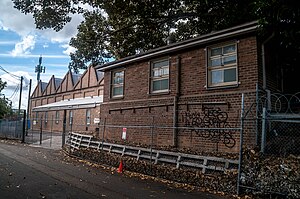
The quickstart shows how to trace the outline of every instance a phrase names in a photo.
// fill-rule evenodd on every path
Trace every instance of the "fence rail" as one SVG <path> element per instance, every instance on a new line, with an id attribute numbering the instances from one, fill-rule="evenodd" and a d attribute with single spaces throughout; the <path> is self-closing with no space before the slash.
<path id="1" fill-rule="evenodd" d="M 138 160 L 144 159 L 147 160 L 154 161 L 154 164 L 163 163 L 167 163 L 173 165 L 177 168 L 187 167 L 192 168 L 197 168 L 202 169 L 202 173 L 206 173 L 208 171 L 216 171 L 223 172 L 226 170 L 230 170 L 237 169 L 238 164 L 238 160 L 227 159 L 223 158 L 215 157 L 203 156 L 188 154 L 157 150 L 138 147 L 128 146 L 117 144 L 115 144 L 93 140 L 93 136 L 75 133 L 71 132 L 73 133 L 69 133 L 67 143 L 70 146 L 72 150 L 76 149 L 85 148 L 89 148 L 98 150 L 102 150 L 106 151 L 110 153 L 115 153 L 119 154 L 123 156 L 129 156 L 134 157 Z"/>

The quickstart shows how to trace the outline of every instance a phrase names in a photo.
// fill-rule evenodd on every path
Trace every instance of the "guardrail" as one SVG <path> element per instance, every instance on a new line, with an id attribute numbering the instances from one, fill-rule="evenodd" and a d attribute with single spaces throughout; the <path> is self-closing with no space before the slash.
<path id="1" fill-rule="evenodd" d="M 99 151 L 102 150 L 111 153 L 115 153 L 119 154 L 123 156 L 127 156 L 136 157 L 137 160 L 147 160 L 154 161 L 154 164 L 165 163 L 173 165 L 177 168 L 187 167 L 192 168 L 197 168 L 202 169 L 202 173 L 206 173 L 208 171 L 216 171 L 223 172 L 227 170 L 236 170 L 238 166 L 238 160 L 226 159 L 217 157 L 203 156 L 188 154 L 172 152 L 138 147 L 129 146 L 98 141 L 93 139 L 93 136 L 89 135 L 80 134 L 72 132 L 73 133 L 69 133 L 67 143 L 71 148 L 71 150 L 83 148 L 88 148 L 95 149 Z"/>

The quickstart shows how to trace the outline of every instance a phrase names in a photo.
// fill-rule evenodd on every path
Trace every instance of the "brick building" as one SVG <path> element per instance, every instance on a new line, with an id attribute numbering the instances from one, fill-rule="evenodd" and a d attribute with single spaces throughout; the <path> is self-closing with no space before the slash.
<path id="1" fill-rule="evenodd" d="M 273 59 L 269 53 L 271 37 L 262 39 L 257 36 L 257 22 L 252 22 L 246 24 L 215 32 L 184 41 L 175 43 L 102 65 L 97 67 L 98 71 L 104 72 L 104 93 L 103 102 L 100 107 L 101 111 L 101 121 L 105 118 L 106 128 L 101 134 L 105 139 L 122 142 L 123 128 L 116 128 L 125 126 L 126 138 L 125 142 L 158 147 L 174 147 L 182 149 L 235 152 L 239 151 L 239 140 L 240 130 L 230 128 L 240 128 L 242 93 L 244 94 L 244 100 L 245 110 L 249 110 L 255 102 L 259 89 L 268 90 L 280 90 L 281 81 L 276 74 L 276 69 L 272 65 Z M 257 137 L 254 122 L 246 122 L 244 130 L 244 140 L 247 145 L 255 145 Z M 210 130 L 192 129 L 196 128 L 210 128 Z"/>
<path id="2" fill-rule="evenodd" d="M 31 96 L 30 101 L 29 117 L 32 124 L 31 129 L 36 130 L 40 129 L 41 125 L 43 130 L 46 131 L 62 132 L 63 128 L 63 119 L 66 118 L 67 129 L 73 128 L 72 131 L 90 131 L 96 129 L 88 129 L 92 123 L 94 118 L 99 118 L 99 106 L 103 99 L 102 97 L 103 93 L 103 73 L 97 71 L 91 66 L 82 74 L 76 74 L 69 71 L 66 74 L 63 79 L 52 76 L 48 83 L 40 81 Z M 83 125 L 72 125 L 79 123 Z"/>
<path id="3" fill-rule="evenodd" d="M 54 130 L 62 131 L 62 118 L 65 114 L 67 125 L 74 124 L 72 131 L 92 133 L 104 141 L 148 146 L 207 151 L 239 152 L 242 101 L 249 120 L 245 121 L 243 130 L 244 136 L 244 143 L 251 146 L 256 145 L 259 138 L 257 125 L 253 119 L 257 117 L 258 112 L 255 105 L 260 91 L 283 91 L 287 87 L 274 58 L 277 52 L 273 50 L 272 41 L 274 35 L 264 38 L 258 37 L 258 26 L 257 21 L 241 25 L 165 46 L 92 68 L 91 66 L 82 76 L 77 76 L 69 71 L 62 80 L 52 77 L 48 84 L 40 82 L 36 88 L 30 101 L 31 109 L 30 113 L 32 120 L 40 121 L 43 117 L 43 124 L 47 125 L 46 118 L 58 118 Z M 96 132 L 89 124 L 95 117 L 100 117 L 100 125 Z M 33 128 L 40 128 L 37 123 Z M 104 73 L 104 78 L 100 75 Z"/>

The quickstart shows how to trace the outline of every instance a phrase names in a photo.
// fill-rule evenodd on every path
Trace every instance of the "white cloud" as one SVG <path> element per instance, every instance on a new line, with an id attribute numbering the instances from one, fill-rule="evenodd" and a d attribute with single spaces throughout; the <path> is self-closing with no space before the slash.
<path id="1" fill-rule="evenodd" d="M 43 46 L 44 49 L 49 47 L 49 46 L 46 42 Z"/>
<path id="2" fill-rule="evenodd" d="M 25 54 L 26 55 L 30 54 L 30 50 L 33 50 L 35 45 L 35 36 L 31 35 L 29 35 L 24 37 L 23 37 L 21 42 L 15 44 L 15 48 L 11 51 L 11 55 L 14 56 L 21 56 Z"/>
<path id="3" fill-rule="evenodd" d="M 0 26 L 1 26 L 3 30 L 11 30 L 18 33 L 18 34 L 23 36 L 27 35 L 35 29 L 35 26 L 33 18 L 31 14 L 26 14 L 28 15 L 23 14 L 19 11 L 17 9 L 13 8 L 13 2 L 10 0 L 1 0 L 0 7 L 0 17 L 1 21 Z"/>
<path id="4" fill-rule="evenodd" d="M 0 41 L 0 45 L 13 45 L 18 42 L 16 41 Z"/>
<path id="5" fill-rule="evenodd" d="M 13 2 L 10 0 L 0 0 L 0 29 L 6 30 L 10 30 L 15 32 L 21 36 L 25 36 L 34 32 L 41 34 L 45 38 L 52 42 L 64 43 L 69 42 L 70 38 L 77 34 L 77 27 L 83 19 L 83 16 L 77 14 L 72 16 L 72 21 L 65 25 L 65 26 L 61 31 L 57 32 L 53 30 L 49 29 L 41 30 L 37 30 L 34 21 L 33 15 L 29 14 L 25 15 L 18 10 L 13 7 Z"/>
<path id="6" fill-rule="evenodd" d="M 67 44 L 63 44 L 65 45 L 61 45 L 60 47 L 67 49 L 63 51 L 64 54 L 69 55 L 72 53 L 74 53 L 76 50 L 77 49 Z"/>
<path id="7" fill-rule="evenodd" d="M 42 55 L 43 58 L 59 59 L 68 59 L 69 57 L 70 56 L 62 55 Z M 28 58 L 38 58 L 41 56 L 37 54 L 21 54 L 23 55 L 19 55 L 19 57 Z M 0 57 L 10 57 L 13 55 L 9 54 L 0 53 Z"/>

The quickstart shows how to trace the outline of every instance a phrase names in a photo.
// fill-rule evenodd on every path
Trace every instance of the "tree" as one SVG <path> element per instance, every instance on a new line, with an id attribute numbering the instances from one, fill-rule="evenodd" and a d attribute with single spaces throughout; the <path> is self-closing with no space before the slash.
<path id="1" fill-rule="evenodd" d="M 8 104 L 8 101 L 2 93 L 1 94 L 2 90 L 6 87 L 6 82 L 3 82 L 1 78 L 0 79 L 0 97 L 1 95 L 0 100 L 0 119 L 1 119 L 8 114 L 11 113 L 11 108 Z"/>
<path id="2" fill-rule="evenodd" d="M 12 0 L 16 8 L 25 13 L 33 13 L 37 28 L 51 28 L 57 31 L 61 30 L 65 24 L 71 20 L 70 14 L 75 13 L 82 13 L 85 19 L 78 27 L 78 33 L 76 37 L 71 39 L 70 44 L 78 50 L 71 57 L 70 67 L 76 70 L 87 67 L 88 63 L 97 64 L 104 63 L 112 58 L 117 59 L 132 55 L 158 47 L 166 45 L 168 38 L 172 37 L 177 41 L 183 40 L 214 31 L 251 21 L 258 20 L 261 26 L 261 35 L 271 32 L 275 32 L 278 44 L 283 51 L 287 49 L 296 49 L 296 55 L 299 51 L 299 8 L 296 0 L 217 0 L 215 1 L 203 0 L 196 1 L 192 0 L 143 0 L 139 1 L 129 0 L 71 0 L 67 1 L 63 0 L 38 0 L 34 1 L 30 0 Z M 84 3 L 90 5 L 93 9 L 88 10 L 81 7 Z"/>

